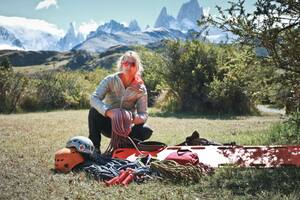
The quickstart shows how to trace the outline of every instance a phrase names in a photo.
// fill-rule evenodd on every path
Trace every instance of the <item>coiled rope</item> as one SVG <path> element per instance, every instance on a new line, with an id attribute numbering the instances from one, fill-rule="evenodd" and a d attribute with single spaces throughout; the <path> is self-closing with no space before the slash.
<path id="1" fill-rule="evenodd" d="M 150 169 L 155 171 L 159 173 L 162 177 L 175 181 L 194 182 L 199 182 L 201 178 L 205 175 L 211 174 L 213 172 L 213 168 L 210 167 L 201 163 L 197 165 L 193 165 L 189 164 L 185 165 L 181 165 L 172 160 L 164 160 L 160 161 L 151 162 Z"/>
<path id="2" fill-rule="evenodd" d="M 121 108 L 119 109 L 114 109 L 114 117 L 111 119 L 112 123 L 112 135 L 110 143 L 104 154 L 109 155 L 111 155 L 114 150 L 122 147 L 126 147 L 130 145 L 131 144 L 135 147 L 140 154 L 142 154 L 139 150 L 135 144 L 135 142 L 129 137 L 130 131 L 131 133 L 132 118 L 132 114 L 131 112 Z"/>

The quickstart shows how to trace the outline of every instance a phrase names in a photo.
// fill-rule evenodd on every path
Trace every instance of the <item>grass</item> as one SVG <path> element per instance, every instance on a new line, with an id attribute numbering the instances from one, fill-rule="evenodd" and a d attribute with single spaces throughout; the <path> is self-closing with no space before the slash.
<path id="1" fill-rule="evenodd" d="M 260 170 L 250 169 L 239 169 L 225 168 L 217 169 L 213 176 L 204 177 L 199 184 L 174 183 L 169 181 L 150 181 L 142 185 L 132 184 L 127 188 L 119 187 L 106 188 L 103 184 L 90 179 L 82 174 L 57 174 L 53 172 L 54 158 L 55 151 L 63 147 L 69 138 L 76 135 L 88 136 L 87 116 L 88 110 L 77 110 L 75 111 L 59 111 L 4 115 L 0 115 L 0 167 L 0 199 L 298 199 L 300 195 L 300 170 L 293 168 Z M 226 142 L 235 141 L 240 144 L 262 144 L 264 134 L 272 125 L 280 120 L 277 115 L 265 116 L 237 116 L 225 119 L 200 116 L 161 116 L 153 111 L 147 123 L 154 129 L 153 140 L 164 142 L 170 145 L 180 143 L 195 130 L 199 131 L 202 137 L 209 138 L 219 142 Z M 108 143 L 108 139 L 104 138 L 102 147 L 105 148 Z"/>
<path id="2" fill-rule="evenodd" d="M 33 74 L 33 73 L 45 71 L 57 69 L 65 66 L 68 62 L 68 60 L 61 60 L 63 61 L 50 62 L 46 64 L 37 65 L 27 66 L 17 67 L 13 67 L 13 69 L 16 73 L 17 72 L 25 74 Z"/>

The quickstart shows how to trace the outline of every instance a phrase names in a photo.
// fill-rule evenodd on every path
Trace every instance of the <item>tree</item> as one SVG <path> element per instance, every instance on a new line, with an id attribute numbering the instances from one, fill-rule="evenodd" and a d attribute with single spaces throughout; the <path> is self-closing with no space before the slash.
<path id="1" fill-rule="evenodd" d="M 1 62 L 0 64 L 0 68 L 4 70 L 12 70 L 12 66 L 8 58 L 6 57 L 4 57 Z"/>
<path id="2" fill-rule="evenodd" d="M 236 2 L 230 2 L 230 6 L 227 10 L 217 6 L 220 16 L 216 18 L 208 17 L 199 23 L 200 26 L 209 23 L 225 30 L 233 33 L 238 36 L 238 41 L 242 44 L 249 45 L 254 48 L 260 48 L 265 50 L 268 58 L 270 58 L 271 64 L 277 72 L 277 76 L 273 79 L 281 84 L 278 88 L 278 97 L 286 107 L 287 111 L 292 111 L 300 108 L 300 81 L 300 5 L 298 0 L 259 0 L 255 3 L 256 9 L 252 12 L 246 12 L 244 5 L 245 0 L 239 0 Z"/>
<path id="3" fill-rule="evenodd" d="M 208 45 L 195 40 L 183 42 L 177 41 L 168 43 L 164 56 L 166 59 L 166 68 L 163 77 L 169 88 L 169 93 L 171 93 L 174 98 L 174 104 L 172 109 L 179 111 L 195 111 L 200 112 L 209 110 L 208 91 L 209 93 L 209 84 L 213 81 L 214 75 L 217 71 L 217 48 L 212 45 Z"/>
<path id="4" fill-rule="evenodd" d="M 247 51 L 243 52 L 239 49 L 236 49 L 234 45 L 214 45 L 195 40 L 191 41 L 168 41 L 166 49 L 163 54 L 166 63 L 164 69 L 160 69 L 161 77 L 164 81 L 166 87 L 164 95 L 161 95 L 161 107 L 169 111 L 199 112 L 204 113 L 220 113 L 243 114 L 251 112 L 251 103 L 249 98 L 251 91 L 248 91 L 247 83 L 248 81 L 248 74 L 247 70 L 249 65 L 254 65 L 255 63 L 253 58 Z"/>
<path id="5" fill-rule="evenodd" d="M 26 77 L 21 74 L 17 73 L 15 73 L 11 70 L 0 70 L 0 113 L 11 113 L 16 111 L 17 107 L 20 102 L 20 99 L 27 85 L 28 81 Z"/>

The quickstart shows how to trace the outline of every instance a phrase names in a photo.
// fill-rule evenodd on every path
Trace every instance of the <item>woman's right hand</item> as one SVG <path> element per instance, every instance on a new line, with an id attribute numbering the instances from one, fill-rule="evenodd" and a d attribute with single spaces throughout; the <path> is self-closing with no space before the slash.
<path id="1" fill-rule="evenodd" d="M 105 112 L 105 115 L 111 119 L 113 119 L 115 115 L 116 111 L 115 113 L 116 108 L 114 109 L 110 109 Z"/>
<path id="2" fill-rule="evenodd" d="M 120 108 L 113 108 L 115 109 L 110 109 L 105 112 L 105 115 L 111 119 L 113 119 L 114 118 L 116 114 L 119 109 Z"/>

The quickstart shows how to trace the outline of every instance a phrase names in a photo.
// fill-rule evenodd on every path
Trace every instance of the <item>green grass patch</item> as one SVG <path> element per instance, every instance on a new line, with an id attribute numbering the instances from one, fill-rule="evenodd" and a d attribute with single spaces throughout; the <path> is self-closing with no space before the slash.
<path id="1" fill-rule="evenodd" d="M 88 110 L 72 110 L 68 111 L 60 111 L 29 113 L 5 115 L 0 115 L 0 149 L 1 153 L 0 160 L 1 169 L 0 174 L 0 199 L 298 199 L 300 195 L 300 169 L 292 168 L 268 169 L 238 169 L 226 167 L 217 169 L 214 175 L 205 177 L 198 183 L 176 183 L 165 180 L 155 180 L 142 184 L 131 184 L 128 188 L 118 187 L 112 187 L 108 188 L 102 183 L 97 182 L 87 177 L 83 174 L 57 174 L 53 172 L 55 151 L 65 146 L 66 141 L 71 137 L 77 135 L 88 136 L 87 116 Z M 166 143 L 170 146 L 181 142 L 195 130 L 199 131 L 202 137 L 221 142 L 236 141 L 240 144 L 260 144 L 260 138 L 276 123 L 280 121 L 279 116 L 238 116 L 231 119 L 196 117 L 159 116 L 154 114 L 149 118 L 147 123 L 155 130 L 152 139 Z M 105 149 L 109 142 L 108 138 L 103 138 L 102 148 Z"/>

